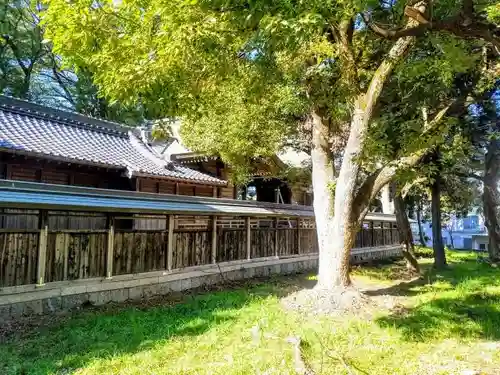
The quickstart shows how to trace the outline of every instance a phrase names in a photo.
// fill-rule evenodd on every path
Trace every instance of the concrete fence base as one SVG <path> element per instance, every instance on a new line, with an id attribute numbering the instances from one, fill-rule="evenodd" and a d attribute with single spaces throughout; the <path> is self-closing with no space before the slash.
<path id="1" fill-rule="evenodd" d="M 89 303 L 93 305 L 101 305 L 111 302 L 124 302 L 128 300 L 138 300 L 157 295 L 166 295 L 172 292 L 178 292 L 202 286 L 207 286 L 223 282 L 275 275 L 283 275 L 306 272 L 317 269 L 318 263 L 318 254 L 310 254 L 283 258 L 266 258 L 222 263 L 176 270 L 169 272 L 163 271 L 147 273 L 115 276 L 109 279 L 100 278 L 48 283 L 43 286 L 27 285 L 0 289 L 0 320 L 26 315 L 41 314 L 48 314 L 63 310 L 68 310 Z M 401 251 L 399 246 L 353 249 L 351 259 L 353 264 L 360 263 L 371 260 L 384 259 L 401 255 Z"/>

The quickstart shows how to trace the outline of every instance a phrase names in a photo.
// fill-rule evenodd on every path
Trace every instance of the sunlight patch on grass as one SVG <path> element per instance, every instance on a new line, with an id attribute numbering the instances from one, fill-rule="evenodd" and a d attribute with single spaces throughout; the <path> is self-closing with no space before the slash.
<path id="1" fill-rule="evenodd" d="M 342 316 L 311 316 L 283 310 L 280 299 L 294 279 L 276 279 L 269 283 L 253 284 L 237 289 L 186 297 L 185 302 L 172 306 L 129 307 L 113 308 L 108 311 L 90 310 L 77 313 L 69 320 L 0 346 L 0 374 L 72 374 L 85 375 L 108 374 L 207 374 L 295 374 L 293 348 L 286 338 L 300 336 L 305 362 L 318 374 L 456 374 L 465 369 L 477 369 L 493 375 L 500 360 L 500 286 L 498 270 L 477 262 L 474 254 L 455 256 L 449 269 L 435 274 L 430 268 L 423 279 L 400 282 L 402 263 L 356 268 L 353 273 L 355 280 L 359 278 L 399 298 L 400 303 L 391 310 L 375 311 L 373 318 L 350 314 Z M 315 276 L 302 276 L 295 279 L 298 286 L 305 281 L 315 281 Z"/>

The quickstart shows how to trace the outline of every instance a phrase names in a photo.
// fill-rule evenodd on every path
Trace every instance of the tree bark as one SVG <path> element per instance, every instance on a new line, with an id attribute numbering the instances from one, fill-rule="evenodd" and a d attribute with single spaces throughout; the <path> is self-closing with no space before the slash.
<path id="1" fill-rule="evenodd" d="M 316 227 L 318 240 L 319 252 L 318 288 L 330 289 L 337 286 L 349 284 L 348 267 L 349 267 L 348 260 L 341 259 L 345 254 L 342 247 L 338 246 L 339 239 L 333 229 L 334 219 L 334 212 L 333 208 L 334 200 L 333 196 L 334 170 L 334 166 L 332 154 L 330 150 L 328 141 L 329 135 L 329 130 L 317 113 L 313 112 L 310 118 L 312 125 L 312 148 L 311 152 L 312 166 L 312 179 L 314 198 L 313 206 L 316 220 Z M 348 258 L 351 251 L 347 251 Z"/>
<path id="2" fill-rule="evenodd" d="M 454 248 L 453 233 L 453 231 L 451 227 L 448 232 L 450 237 L 451 247 L 453 250 Z"/>
<path id="3" fill-rule="evenodd" d="M 488 232 L 489 243 L 488 246 L 489 257 L 492 262 L 496 262 L 500 261 L 500 236 L 499 211 L 500 199 L 498 190 L 500 177 L 500 141 L 493 139 L 489 142 L 485 158 L 485 165 L 483 197 L 483 207 L 485 222 Z"/>
<path id="4" fill-rule="evenodd" d="M 420 273 L 420 270 L 418 262 L 414 254 L 414 249 L 413 238 L 411 229 L 406 210 L 406 206 L 404 201 L 400 194 L 394 192 L 393 199 L 395 212 L 398 231 L 402 248 L 403 255 L 406 261 L 408 270 L 414 273 Z"/>
<path id="5" fill-rule="evenodd" d="M 417 207 L 416 211 L 418 228 L 419 232 L 419 239 L 422 246 L 427 246 L 427 245 L 424 234 L 422 229 L 421 210 L 421 205 L 419 200 L 417 203 Z"/>
<path id="6" fill-rule="evenodd" d="M 441 204 L 440 200 L 441 194 L 441 180 L 439 172 L 436 176 L 431 188 L 432 194 L 431 210 L 432 212 L 432 225 L 433 243 L 434 263 L 434 267 L 438 269 L 444 268 L 447 264 L 443 241 L 442 233 L 441 220 Z"/>

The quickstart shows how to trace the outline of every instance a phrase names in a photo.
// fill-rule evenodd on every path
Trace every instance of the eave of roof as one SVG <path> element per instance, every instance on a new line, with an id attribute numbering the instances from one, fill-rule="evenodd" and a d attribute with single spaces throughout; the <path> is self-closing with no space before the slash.
<path id="1" fill-rule="evenodd" d="M 314 217 L 313 208 L 309 206 L 291 205 L 286 205 L 274 203 L 246 201 L 216 198 L 186 196 L 91 188 L 4 180 L 0 180 L 0 206 L 5 207 L 28 208 L 112 212 L 143 213 L 178 213 L 215 215 L 219 214 L 232 215 L 251 215 L 297 217 Z M 395 215 L 376 213 L 370 213 L 366 216 L 365 221 L 396 222 Z"/>
<path id="2" fill-rule="evenodd" d="M 8 207 L 56 210 L 138 213 L 151 214 L 173 214 L 228 215 L 241 216 L 245 215 L 260 216 L 309 217 L 314 216 L 312 210 L 299 206 L 271 204 L 254 204 L 257 202 L 250 202 L 212 198 L 180 196 L 176 195 L 145 193 L 86 188 L 57 185 L 0 180 L 0 207 Z"/>

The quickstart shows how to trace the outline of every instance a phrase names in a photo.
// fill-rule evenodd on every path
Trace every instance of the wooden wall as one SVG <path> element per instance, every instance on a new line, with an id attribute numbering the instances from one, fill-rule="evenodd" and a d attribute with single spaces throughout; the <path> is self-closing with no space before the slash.
<path id="1" fill-rule="evenodd" d="M 39 232 L 4 232 L 0 234 L 0 287 L 7 286 L 30 284 L 34 284 L 36 281 L 38 246 Z"/>
<path id="2" fill-rule="evenodd" d="M 18 156 L 0 151 L 0 178 L 24 181 L 101 188 L 124 190 L 133 190 L 152 193 L 173 194 L 210 197 L 217 196 L 217 188 L 211 185 L 191 183 L 176 183 L 175 181 L 155 178 L 127 178 L 120 169 L 108 169 L 64 162 L 59 162 Z M 222 187 L 222 196 L 232 198 L 233 188 Z"/>
<path id="3" fill-rule="evenodd" d="M 205 265 L 213 263 L 214 249 L 216 263 L 253 258 L 284 257 L 318 252 L 318 247 L 315 224 L 311 219 L 292 219 L 228 217 L 188 216 L 177 215 L 165 216 L 157 215 L 121 217 L 108 216 L 98 213 L 67 213 L 48 211 L 46 221 L 36 209 L 23 214 L 18 210 L 6 210 L 1 222 L 5 224 L 20 217 L 37 217 L 36 228 L 42 223 L 48 223 L 47 231 L 38 229 L 13 229 L 3 225 L 0 229 L 0 287 L 33 284 L 38 281 L 39 259 L 44 259 L 42 276 L 44 282 L 86 279 L 114 275 L 132 274 Z M 370 247 L 399 244 L 399 239 L 395 225 L 365 226 L 358 234 L 355 247 Z M 117 224 L 121 220 L 151 220 L 164 223 L 163 228 L 147 229 L 127 228 Z M 59 220 L 70 220 L 74 217 L 87 218 L 78 224 L 86 223 L 87 228 L 69 229 L 59 229 Z M 248 234 L 250 238 L 249 249 L 246 244 Z M 40 248 L 45 255 L 41 257 Z"/>
<path id="4" fill-rule="evenodd" d="M 49 232 L 47 242 L 45 270 L 45 279 L 47 282 L 82 279 L 105 276 L 106 272 L 107 232 L 68 231 L 63 232 Z"/>
<path id="5" fill-rule="evenodd" d="M 115 169 L 109 169 L 93 167 L 81 164 L 75 164 L 64 162 L 59 162 L 18 156 L 4 152 L 0 154 L 0 178 L 32 182 L 38 182 L 99 188 L 104 188 L 124 190 L 132 190 L 133 185 L 130 179 L 123 175 L 122 171 Z"/>

